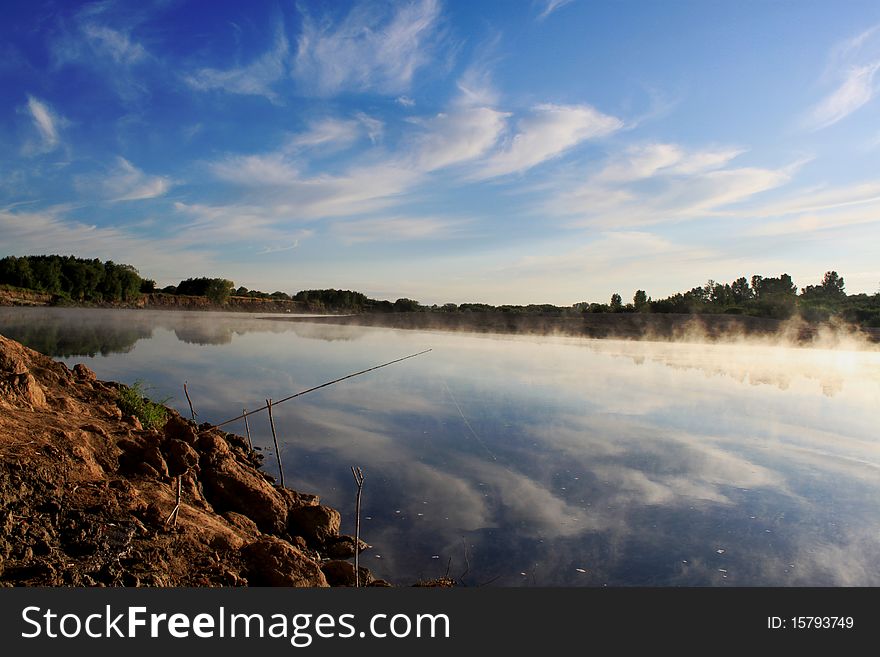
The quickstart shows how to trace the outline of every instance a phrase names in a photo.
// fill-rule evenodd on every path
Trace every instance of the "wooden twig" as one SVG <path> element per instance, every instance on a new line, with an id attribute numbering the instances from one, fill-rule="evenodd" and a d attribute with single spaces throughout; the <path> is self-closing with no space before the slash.
<path id="1" fill-rule="evenodd" d="M 187 386 L 186 380 L 184 384 L 184 389 L 185 395 L 187 399 L 191 413 L 191 417 L 194 422 L 197 415 L 194 410 L 188 391 Z"/>
<path id="2" fill-rule="evenodd" d="M 181 505 L 182 489 L 182 475 L 177 476 L 176 502 L 175 506 L 165 522 L 166 527 L 170 523 L 176 526 L 177 519 L 179 514 L 179 510 Z"/>
<path id="3" fill-rule="evenodd" d="M 469 562 L 466 543 L 464 537 L 461 537 L 461 540 L 463 548 L 463 554 L 465 562 L 465 569 L 459 577 L 459 580 L 463 585 L 464 583 L 463 577 L 469 572 L 469 566 L 470 568 Z"/>
<path id="4" fill-rule="evenodd" d="M 250 452 L 253 451 L 253 447 L 249 428 L 249 424 L 247 416 L 247 410 L 245 407 L 243 410 L 246 433 L 246 436 Z"/>
<path id="5" fill-rule="evenodd" d="M 356 502 L 356 517 L 355 540 L 355 571 L 356 587 L 359 587 L 359 563 L 360 541 L 359 537 L 360 523 L 361 498 L 364 481 L 364 476 L 360 467 L 351 466 L 351 470 L 357 487 Z"/>
<path id="6" fill-rule="evenodd" d="M 266 407 L 268 411 L 269 420 L 274 443 L 280 478 L 281 486 L 283 489 L 285 486 L 285 482 L 280 450 L 278 444 L 272 411 L 272 407 L 273 403 L 271 399 L 266 399 Z"/>

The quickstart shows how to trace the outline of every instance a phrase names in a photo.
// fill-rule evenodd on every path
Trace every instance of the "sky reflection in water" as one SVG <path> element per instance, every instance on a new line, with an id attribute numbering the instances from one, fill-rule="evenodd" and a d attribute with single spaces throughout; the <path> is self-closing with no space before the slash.
<path id="1" fill-rule="evenodd" d="M 0 333 L 52 347 L 46 335 L 63 336 L 67 363 L 86 362 L 102 378 L 131 382 L 141 378 L 183 412 L 188 408 L 181 387 L 186 380 L 200 421 L 217 421 L 336 377 L 430 347 L 432 353 L 312 393 L 274 409 L 288 485 L 315 493 L 343 512 L 343 531 L 353 532 L 354 487 L 348 466 L 360 465 L 366 474 L 362 532 L 374 548 L 363 557 L 376 574 L 402 584 L 447 573 L 469 585 L 712 585 L 880 585 L 880 452 L 875 419 L 880 393 L 880 353 L 737 346 L 645 343 L 384 330 L 269 321 L 229 314 L 11 309 L 0 312 Z M 272 445 L 267 421 L 259 415 L 250 422 L 256 445 Z M 90 336 L 84 351 L 77 352 L 71 336 Z M 275 470 L 269 450 L 265 468 Z M 106 348 L 94 348 L 99 334 Z"/>

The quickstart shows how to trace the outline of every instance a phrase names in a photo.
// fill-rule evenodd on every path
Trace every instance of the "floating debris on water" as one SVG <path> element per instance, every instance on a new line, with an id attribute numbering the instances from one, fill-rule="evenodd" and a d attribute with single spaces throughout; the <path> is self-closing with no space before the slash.
<path id="1" fill-rule="evenodd" d="M 722 554 L 725 553 L 725 549 L 717 549 L 716 551 L 718 554 Z"/>
<path id="2" fill-rule="evenodd" d="M 580 573 L 585 573 L 588 571 L 582 568 L 576 568 L 576 571 Z"/>

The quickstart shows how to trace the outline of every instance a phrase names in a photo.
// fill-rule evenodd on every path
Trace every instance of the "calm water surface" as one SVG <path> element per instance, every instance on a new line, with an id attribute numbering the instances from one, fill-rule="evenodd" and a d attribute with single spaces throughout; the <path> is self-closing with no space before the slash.
<path id="1" fill-rule="evenodd" d="M 880 352 L 731 345 L 662 344 L 542 337 L 516 337 L 315 325 L 230 314 L 58 309 L 0 309 L 0 332 L 73 364 L 83 361 L 104 379 L 147 382 L 154 398 L 171 397 L 169 404 L 188 415 L 182 385 L 186 380 L 200 421 L 220 422 L 250 408 L 343 375 L 430 347 L 431 353 L 312 393 L 274 409 L 288 486 L 318 494 L 343 513 L 343 531 L 353 533 L 354 491 L 350 465 L 360 466 L 366 475 L 362 533 L 373 548 L 362 557 L 377 576 L 403 584 L 447 573 L 467 585 L 524 586 L 697 586 L 880 585 L 880 444 L 876 423 L 880 400 Z M 275 472 L 268 425 L 262 414 L 250 420 L 255 443 L 265 448 L 267 470 Z"/>

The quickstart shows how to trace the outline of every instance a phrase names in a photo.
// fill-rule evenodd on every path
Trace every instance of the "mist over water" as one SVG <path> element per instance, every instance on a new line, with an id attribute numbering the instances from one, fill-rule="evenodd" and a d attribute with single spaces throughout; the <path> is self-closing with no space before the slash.
<path id="1" fill-rule="evenodd" d="M 188 416 L 182 385 L 186 380 L 200 421 L 220 422 L 250 408 L 361 369 L 431 347 L 433 352 L 307 395 L 274 408 L 286 478 L 291 487 L 317 493 L 343 513 L 343 532 L 353 531 L 354 489 L 349 467 L 359 465 L 366 473 L 361 533 L 373 547 L 361 558 L 377 575 L 402 584 L 447 573 L 467 584 L 569 586 L 880 585 L 880 447 L 875 426 L 880 394 L 880 352 L 837 340 L 835 349 L 786 347 L 764 342 L 702 343 L 648 342 L 400 330 L 272 321 L 232 314 L 40 309 L 10 309 L 0 312 L 0 333 L 58 353 L 69 365 L 83 361 L 103 379 L 147 382 L 156 398 L 173 397 L 169 403 Z M 250 419 L 255 442 L 264 448 L 266 469 L 274 471 L 269 426 L 262 415 Z M 75 336 L 84 337 L 85 348 L 76 351 Z"/>

